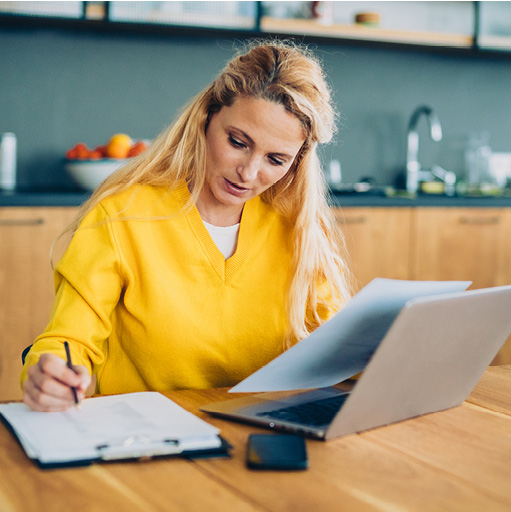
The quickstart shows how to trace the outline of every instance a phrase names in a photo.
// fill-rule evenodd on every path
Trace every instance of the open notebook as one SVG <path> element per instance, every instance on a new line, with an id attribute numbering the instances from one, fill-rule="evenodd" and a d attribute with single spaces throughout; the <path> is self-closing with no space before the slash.
<path id="1" fill-rule="evenodd" d="M 141 458 L 168 455 L 216 455 L 226 454 L 226 445 L 219 436 L 218 430 L 156 391 L 133 393 L 84 399 L 79 408 L 75 407 L 63 412 L 34 412 L 22 403 L 0 404 L 0 413 L 16 435 L 28 456 L 42 467 L 55 467 L 69 465 L 85 465 L 96 461 Z"/>

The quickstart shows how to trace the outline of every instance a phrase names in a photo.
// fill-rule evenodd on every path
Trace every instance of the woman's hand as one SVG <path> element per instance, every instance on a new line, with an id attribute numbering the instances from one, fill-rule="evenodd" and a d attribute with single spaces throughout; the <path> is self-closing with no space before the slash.
<path id="1" fill-rule="evenodd" d="M 75 405 L 72 387 L 76 388 L 79 401 L 83 400 L 91 379 L 87 368 L 83 366 L 73 366 L 73 370 L 67 367 L 66 361 L 54 354 L 42 354 L 37 363 L 28 369 L 28 377 L 24 384 L 24 395 L 23 400 L 32 410 L 45 412 L 56 411 L 63 411 Z"/>

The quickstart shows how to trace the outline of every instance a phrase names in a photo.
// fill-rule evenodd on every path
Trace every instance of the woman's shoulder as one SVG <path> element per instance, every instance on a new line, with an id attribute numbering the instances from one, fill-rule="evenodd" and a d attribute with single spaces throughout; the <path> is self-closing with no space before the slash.
<path id="1" fill-rule="evenodd" d="M 258 217 L 261 222 L 266 223 L 271 222 L 275 222 L 287 228 L 292 228 L 292 224 L 288 218 L 273 205 L 264 200 L 261 196 L 257 196 L 249 201 L 247 204 L 250 204 L 252 210 Z"/>
<path id="2" fill-rule="evenodd" d="M 123 190 L 109 196 L 102 200 L 99 205 L 110 217 L 120 215 L 124 217 L 131 216 L 162 215 L 166 215 L 177 212 L 181 209 L 178 190 L 173 190 L 167 187 L 142 184 L 134 184 Z"/>

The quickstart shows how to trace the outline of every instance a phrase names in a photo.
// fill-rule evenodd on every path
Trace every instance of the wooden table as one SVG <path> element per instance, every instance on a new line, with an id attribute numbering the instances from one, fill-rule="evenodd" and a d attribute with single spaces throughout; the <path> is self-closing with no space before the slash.
<path id="1" fill-rule="evenodd" d="M 42 470 L 26 457 L 22 449 L 4 426 L 0 425 L 0 512 L 111 511 L 166 511 L 355 511 L 378 510 L 387 512 L 402 511 L 479 511 L 490 512 L 511 510 L 511 366 L 489 367 L 467 401 L 460 407 L 410 420 L 357 435 L 351 435 L 328 442 L 307 440 L 310 469 L 301 472 L 249 471 L 245 466 L 245 447 L 249 433 L 264 430 L 211 417 L 197 411 L 200 405 L 226 397 L 226 390 L 184 391 L 168 393 L 175 401 L 220 428 L 223 436 L 234 446 L 231 459 L 190 460 L 170 458 L 141 462 L 107 463 L 81 468 Z"/>

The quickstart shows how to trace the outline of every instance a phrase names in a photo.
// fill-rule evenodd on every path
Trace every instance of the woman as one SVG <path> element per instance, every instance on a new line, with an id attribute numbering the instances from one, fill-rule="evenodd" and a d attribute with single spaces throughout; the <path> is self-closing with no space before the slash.
<path id="1" fill-rule="evenodd" d="M 248 52 L 232 59 L 211 86 L 204 90 L 145 152 L 106 180 L 83 207 L 71 230 L 74 236 L 55 269 L 56 299 L 48 327 L 36 340 L 25 361 L 22 376 L 25 403 L 35 410 L 63 410 L 73 405 L 73 388 L 77 388 L 81 400 L 93 374 L 97 377 L 96 392 L 106 394 L 139 391 L 232 386 L 314 330 L 347 300 L 350 290 L 342 240 L 328 207 L 326 189 L 317 154 L 317 144 L 330 141 L 335 127 L 335 115 L 321 67 L 311 54 L 288 43 L 255 44 Z M 75 371 L 66 367 L 64 343 L 68 339 Z"/>

